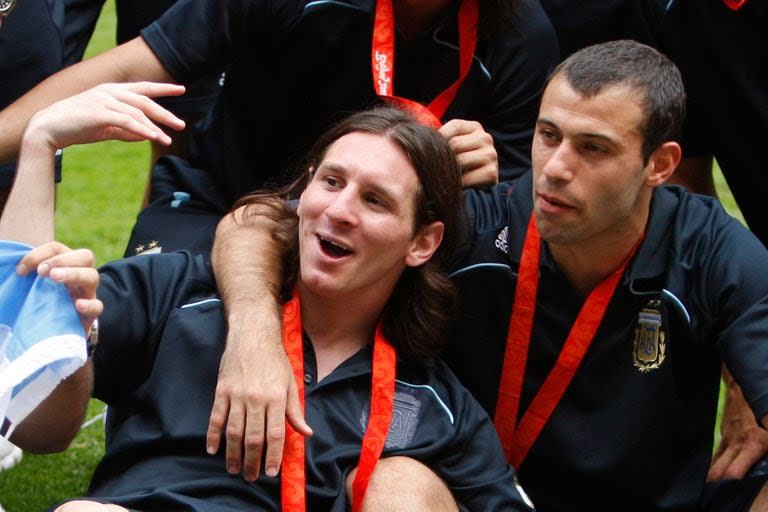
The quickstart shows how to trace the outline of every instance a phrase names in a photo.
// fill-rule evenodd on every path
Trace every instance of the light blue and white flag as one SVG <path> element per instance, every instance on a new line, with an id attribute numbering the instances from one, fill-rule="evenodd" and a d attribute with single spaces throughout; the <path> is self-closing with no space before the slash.
<path id="1" fill-rule="evenodd" d="M 32 248 L 24 244 L 0 240 L 0 422 L 0 435 L 8 437 L 18 424 L 50 394 L 61 380 L 67 377 L 84 364 L 87 358 L 85 337 L 82 326 L 67 289 L 62 285 L 47 278 L 38 277 L 35 272 L 23 277 L 17 275 L 15 269 L 18 263 Z"/>

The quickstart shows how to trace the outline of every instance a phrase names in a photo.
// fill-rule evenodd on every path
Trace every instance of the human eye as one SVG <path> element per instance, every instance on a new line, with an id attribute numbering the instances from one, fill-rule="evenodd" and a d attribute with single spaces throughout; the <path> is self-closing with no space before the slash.
<path id="1" fill-rule="evenodd" d="M 332 189 L 337 189 L 342 187 L 342 183 L 339 178 L 333 175 L 325 175 L 321 176 L 321 180 L 327 188 Z"/>
<path id="2" fill-rule="evenodd" d="M 385 210 L 389 209 L 388 203 L 380 196 L 376 194 L 366 194 L 364 197 L 365 202 L 375 209 L 380 210 Z"/>
<path id="3" fill-rule="evenodd" d="M 538 135 L 541 140 L 548 144 L 553 144 L 559 142 L 559 136 L 556 131 L 550 128 L 546 127 L 540 127 L 538 130 Z"/>
<path id="4" fill-rule="evenodd" d="M 587 152 L 599 154 L 604 154 L 608 152 L 608 150 L 605 146 L 594 143 L 588 142 L 584 144 L 584 148 Z"/>

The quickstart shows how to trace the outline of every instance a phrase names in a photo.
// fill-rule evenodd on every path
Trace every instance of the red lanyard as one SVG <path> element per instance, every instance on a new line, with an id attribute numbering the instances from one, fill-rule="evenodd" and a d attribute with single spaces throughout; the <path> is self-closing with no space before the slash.
<path id="1" fill-rule="evenodd" d="M 639 242 L 620 267 L 600 283 L 588 296 L 568 336 L 555 364 L 518 424 L 517 420 L 527 358 L 535 311 L 538 283 L 541 240 L 532 214 L 524 243 L 508 334 L 494 421 L 508 462 L 514 466 L 519 467 L 560 400 L 575 374 L 598 329 L 616 287 L 630 260 L 639 246 Z"/>
<path id="2" fill-rule="evenodd" d="M 747 0 L 723 0 L 726 5 L 731 9 L 735 11 L 741 9 L 747 2 Z"/>
<path id="3" fill-rule="evenodd" d="M 377 0 L 375 15 L 372 45 L 372 68 L 374 88 L 377 94 L 396 106 L 408 112 L 422 123 L 436 129 L 442 126 L 440 120 L 455 97 L 471 66 L 475 51 L 477 36 L 477 27 L 479 15 L 477 0 L 463 0 L 459 8 L 458 17 L 459 43 L 459 77 L 454 83 L 441 93 L 426 107 L 412 100 L 394 95 L 394 69 L 395 35 L 394 16 L 392 0 Z"/>
<path id="4" fill-rule="evenodd" d="M 375 333 L 372 375 L 371 406 L 367 429 L 363 438 L 357 473 L 353 483 L 353 495 L 352 512 L 358 512 L 361 508 L 370 478 L 382 453 L 391 421 L 393 409 L 396 367 L 396 351 L 383 335 L 379 325 Z M 286 423 L 286 439 L 283 456 L 281 483 L 281 494 L 282 508 L 283 512 L 306 512 L 305 438 Z M 304 384 L 303 341 L 298 293 L 294 292 L 293 299 L 283 306 L 283 331 L 284 345 L 295 379 L 303 413 L 305 407 Z"/>

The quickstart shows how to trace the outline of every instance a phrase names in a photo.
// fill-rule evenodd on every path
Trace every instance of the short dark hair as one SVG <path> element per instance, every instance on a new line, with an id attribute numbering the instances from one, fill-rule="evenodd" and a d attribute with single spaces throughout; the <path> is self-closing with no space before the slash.
<path id="1" fill-rule="evenodd" d="M 585 97 L 592 97 L 600 93 L 604 88 L 617 85 L 626 85 L 642 94 L 644 119 L 638 128 L 644 139 L 642 149 L 643 161 L 647 162 L 653 152 L 666 141 L 680 141 L 685 114 L 686 95 L 679 70 L 669 58 L 651 47 L 632 40 L 617 40 L 589 46 L 574 53 L 556 67 L 549 78 L 547 85 L 555 78 L 563 76 L 574 90 Z"/>
<path id="2" fill-rule="evenodd" d="M 435 356 L 442 349 L 455 308 L 456 296 L 454 285 L 447 276 L 446 269 L 457 242 L 460 215 L 463 210 L 461 191 L 461 170 L 453 152 L 445 139 L 434 130 L 418 123 L 410 115 L 391 107 L 380 107 L 351 115 L 323 134 L 310 149 L 300 175 L 291 185 L 276 193 L 258 191 L 243 198 L 235 204 L 234 209 L 247 205 L 254 207 L 246 210 L 245 218 L 252 214 L 269 216 L 281 226 L 273 237 L 284 246 L 286 255 L 284 286 L 281 294 L 286 297 L 295 284 L 298 272 L 297 219 L 295 212 L 286 205 L 285 199 L 297 199 L 312 178 L 308 170 L 319 168 L 331 144 L 346 135 L 359 132 L 380 135 L 394 143 L 405 153 L 416 172 L 419 179 L 413 233 L 435 221 L 441 221 L 444 225 L 443 240 L 430 261 L 419 267 L 406 269 L 400 278 L 383 312 L 382 319 L 384 332 L 397 349 L 401 357 L 416 359 Z"/>

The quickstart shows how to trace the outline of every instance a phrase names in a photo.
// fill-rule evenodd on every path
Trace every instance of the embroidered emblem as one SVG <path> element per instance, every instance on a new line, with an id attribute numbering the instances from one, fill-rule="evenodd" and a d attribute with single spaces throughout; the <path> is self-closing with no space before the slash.
<path id="1" fill-rule="evenodd" d="M 413 438 L 417 426 L 419 421 L 419 413 L 421 402 L 414 397 L 408 394 L 400 392 L 395 392 L 392 418 L 385 443 L 385 448 L 406 448 Z M 364 433 L 368 422 L 368 415 L 370 406 L 366 404 L 360 418 L 360 423 Z"/>
<path id="2" fill-rule="evenodd" d="M 657 298 L 648 302 L 638 315 L 637 327 L 635 329 L 633 356 L 634 366 L 644 373 L 648 372 L 657 368 L 663 363 L 666 353 L 666 337 L 662 322 L 661 303 Z"/>
<path id="3" fill-rule="evenodd" d="M 499 249 L 506 254 L 508 254 L 508 227 L 505 227 L 499 234 L 495 242 L 495 246 Z"/>
<path id="4" fill-rule="evenodd" d="M 144 255 L 162 253 L 162 246 L 160 246 L 158 241 L 154 240 L 145 245 L 141 244 L 137 246 L 134 250 L 135 255 Z"/>

